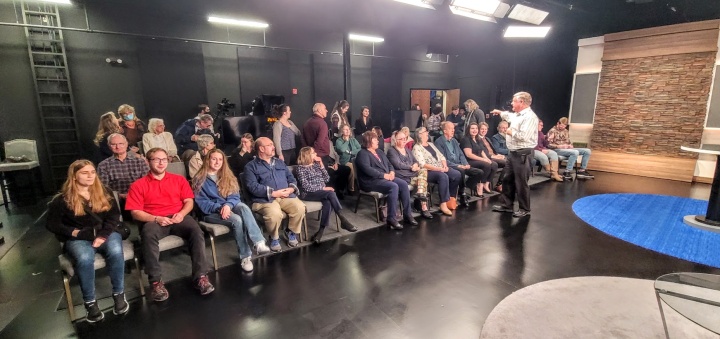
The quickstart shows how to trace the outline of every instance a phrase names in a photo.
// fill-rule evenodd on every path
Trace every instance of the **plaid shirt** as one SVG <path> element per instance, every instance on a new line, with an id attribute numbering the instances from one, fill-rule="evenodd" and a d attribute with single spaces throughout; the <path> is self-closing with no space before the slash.
<path id="1" fill-rule="evenodd" d="M 144 158 L 135 157 L 134 155 L 128 154 L 124 161 L 119 160 L 114 156 L 103 160 L 98 166 L 98 172 L 102 183 L 107 187 L 112 190 L 122 194 L 127 193 L 131 184 L 149 173 L 149 167 Z"/>
<path id="2" fill-rule="evenodd" d="M 321 191 L 329 180 L 329 176 L 325 168 L 316 162 L 311 165 L 300 165 L 296 167 L 296 172 L 298 180 L 300 184 L 302 193 Z"/>

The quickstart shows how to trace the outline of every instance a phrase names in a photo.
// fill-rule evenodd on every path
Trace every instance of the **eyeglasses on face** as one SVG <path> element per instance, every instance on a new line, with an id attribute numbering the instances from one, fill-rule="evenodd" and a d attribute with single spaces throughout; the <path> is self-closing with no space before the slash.
<path id="1" fill-rule="evenodd" d="M 168 163 L 169 159 L 167 158 L 154 158 L 150 160 L 153 163 L 157 164 L 164 163 Z"/>

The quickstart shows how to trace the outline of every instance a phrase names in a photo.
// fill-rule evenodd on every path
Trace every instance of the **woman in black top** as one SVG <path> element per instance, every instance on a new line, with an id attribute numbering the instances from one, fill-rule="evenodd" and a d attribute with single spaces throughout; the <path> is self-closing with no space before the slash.
<path id="1" fill-rule="evenodd" d="M 103 187 L 96 173 L 94 165 L 89 160 L 77 160 L 70 165 L 66 180 L 60 192 L 48 205 L 46 228 L 53 233 L 64 245 L 64 252 L 72 258 L 73 266 L 78 277 L 87 313 L 87 321 L 91 323 L 102 320 L 105 316 L 100 310 L 95 299 L 95 275 L 94 262 L 96 253 L 102 254 L 105 259 L 112 285 L 113 297 L 115 304 L 113 313 L 117 315 L 126 313 L 129 307 L 124 294 L 124 256 L 121 235 L 114 230 L 120 221 L 119 209 L 110 192 Z"/>
<path id="2" fill-rule="evenodd" d="M 480 183 L 477 184 L 474 194 L 482 198 L 484 191 L 489 193 L 492 192 L 491 187 L 491 181 L 498 168 L 498 164 L 491 159 L 489 154 L 483 145 L 479 135 L 479 124 L 474 122 L 468 125 L 466 129 L 466 133 L 460 145 L 468 161 L 471 166 L 482 170 L 483 174 L 480 178 Z"/>
<path id="3" fill-rule="evenodd" d="M 370 117 L 369 107 L 365 106 L 362 106 L 361 111 L 361 116 L 355 121 L 354 130 L 354 134 L 357 138 L 365 132 L 372 130 L 373 125 L 373 121 Z"/>
<path id="4" fill-rule="evenodd" d="M 236 177 L 240 177 L 240 174 L 243 173 L 245 165 L 253 159 L 255 155 L 254 149 L 253 147 L 254 143 L 252 134 L 248 133 L 244 133 L 241 139 L 240 145 L 230 153 L 228 160 L 228 164 Z"/>

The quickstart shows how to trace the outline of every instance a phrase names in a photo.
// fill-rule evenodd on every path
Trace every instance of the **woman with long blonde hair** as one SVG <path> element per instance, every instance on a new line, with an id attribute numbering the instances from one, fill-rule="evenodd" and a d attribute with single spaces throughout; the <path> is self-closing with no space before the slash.
<path id="1" fill-rule="evenodd" d="M 121 234 L 114 231 L 120 220 L 120 212 L 110 193 L 102 186 L 92 162 L 88 160 L 77 160 L 69 166 L 67 178 L 60 191 L 48 205 L 46 228 L 53 233 L 64 245 L 64 252 L 72 258 L 79 281 L 87 314 L 87 321 L 92 323 L 104 319 L 104 314 L 100 311 L 95 298 L 95 278 L 94 259 L 97 252 L 105 257 L 112 286 L 113 297 L 115 304 L 113 311 L 115 315 L 127 313 L 129 307 L 124 294 L 124 258 Z"/>
<path id="2" fill-rule="evenodd" d="M 107 140 L 108 136 L 114 133 L 122 133 L 122 129 L 119 124 L 114 112 L 108 112 L 102 115 L 101 115 L 96 136 L 94 140 L 94 144 L 99 147 L 100 158 L 98 162 L 114 155 L 108 144 Z"/>
<path id="3" fill-rule="evenodd" d="M 252 251 L 247 241 L 249 237 L 257 253 L 261 254 L 270 252 L 270 248 L 266 245 L 264 237 L 256 222 L 251 210 L 241 199 L 239 183 L 229 166 L 225 154 L 220 150 L 214 149 L 209 151 L 199 171 L 192 179 L 192 187 L 195 192 L 195 201 L 203 214 L 203 221 L 210 223 L 227 225 L 233 229 L 241 263 L 242 269 L 249 273 L 254 269 L 251 260 Z"/>

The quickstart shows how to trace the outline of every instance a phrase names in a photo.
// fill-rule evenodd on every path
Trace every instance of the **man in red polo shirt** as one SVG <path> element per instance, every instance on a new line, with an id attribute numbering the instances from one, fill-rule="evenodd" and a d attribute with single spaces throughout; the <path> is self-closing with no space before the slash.
<path id="1" fill-rule="evenodd" d="M 145 263 L 145 270 L 152 288 L 151 297 L 154 301 L 165 301 L 169 295 L 161 279 L 161 268 L 159 262 L 159 240 L 169 235 L 176 235 L 188 241 L 192 264 L 192 275 L 197 287 L 203 296 L 214 291 L 214 286 L 210 283 L 206 274 L 208 269 L 205 253 L 205 241 L 202 231 L 196 221 L 187 215 L 193 209 L 194 195 L 186 179 L 178 175 L 165 172 L 169 159 L 166 151 L 161 148 L 151 148 L 146 154 L 150 167 L 150 173 L 134 182 L 129 188 L 125 209 L 130 211 L 134 219 L 144 223 L 141 228 L 142 240 L 142 247 Z"/>

